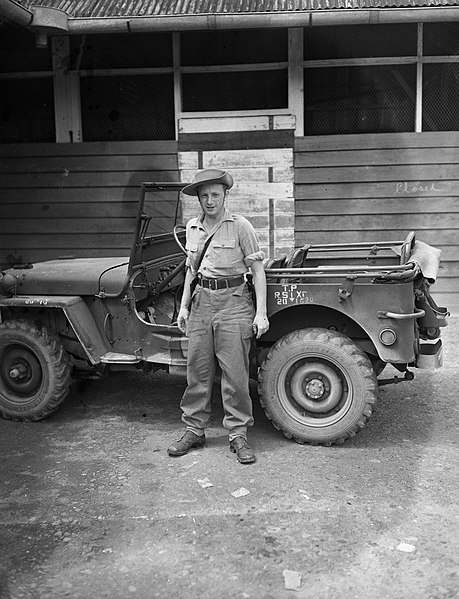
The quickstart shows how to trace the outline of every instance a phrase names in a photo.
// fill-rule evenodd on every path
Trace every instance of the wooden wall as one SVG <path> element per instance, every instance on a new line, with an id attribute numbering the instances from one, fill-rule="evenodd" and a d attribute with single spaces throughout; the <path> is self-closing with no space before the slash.
<path id="1" fill-rule="evenodd" d="M 296 203 L 295 244 L 314 243 L 353 242 L 360 240 L 402 240 L 411 229 L 417 231 L 417 238 L 442 250 L 442 260 L 440 274 L 433 291 L 436 302 L 459 313 L 459 132 L 431 133 L 382 134 L 361 136 L 357 135 L 295 138 L 295 197 Z"/>
<path id="2" fill-rule="evenodd" d="M 293 243 L 293 217 L 295 226 L 295 244 L 403 239 L 410 230 L 416 230 L 417 238 L 442 249 L 442 269 L 434 289 L 437 302 L 459 313 L 459 132 L 337 136 L 294 138 L 291 131 L 244 132 L 204 134 L 182 134 L 178 142 L 125 142 L 66 144 L 24 144 L 0 146 L 0 269 L 12 264 L 56 258 L 63 255 L 73 255 L 77 257 L 127 255 L 130 247 L 140 183 L 146 180 L 178 181 L 191 179 L 195 169 L 222 165 L 233 170 L 240 188 L 234 188 L 232 209 L 251 214 L 269 256 L 285 253 Z M 291 177 L 286 151 L 293 146 L 294 151 L 295 204 L 290 223 Z M 246 195 L 253 188 L 253 202 L 246 202 Z"/>
<path id="3" fill-rule="evenodd" d="M 234 185 L 229 194 L 227 205 L 230 211 L 244 215 L 253 224 L 259 236 L 261 248 L 267 257 L 273 257 L 290 253 L 294 247 L 294 226 L 295 212 L 293 192 L 293 130 L 271 130 L 183 133 L 179 137 L 179 164 L 182 181 L 192 181 L 197 171 L 203 168 L 219 168 L 229 171 L 234 179 Z M 183 209 L 185 221 L 199 212 L 199 206 L 196 199 L 183 195 Z M 228 127 L 228 119 L 224 119 L 224 123 Z M 246 126 L 242 122 L 237 126 Z"/>
<path id="4" fill-rule="evenodd" d="M 12 264 L 52 259 L 71 254 L 76 257 L 129 255 L 141 181 L 179 181 L 176 141 L 149 142 L 102 142 L 71 144 L 28 144 L 0 145 L 0 269 Z"/>

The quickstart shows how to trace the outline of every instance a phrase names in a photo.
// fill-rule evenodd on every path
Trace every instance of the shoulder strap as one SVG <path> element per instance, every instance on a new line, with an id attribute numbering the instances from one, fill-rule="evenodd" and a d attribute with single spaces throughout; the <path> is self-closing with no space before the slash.
<path id="1" fill-rule="evenodd" d="M 211 240 L 214 234 L 213 232 L 207 239 L 204 245 L 201 253 L 199 257 L 198 261 L 196 265 L 196 273 L 199 269 L 200 265 L 202 261 L 206 251 L 209 246 Z"/>
<path id="2" fill-rule="evenodd" d="M 214 234 L 212 233 L 207 239 L 203 247 L 203 249 L 199 257 L 196 267 L 196 272 L 198 272 L 201 263 L 207 249 Z M 198 281 L 198 279 L 197 275 L 196 275 L 190 284 L 191 295 L 193 295 L 193 293 Z"/>

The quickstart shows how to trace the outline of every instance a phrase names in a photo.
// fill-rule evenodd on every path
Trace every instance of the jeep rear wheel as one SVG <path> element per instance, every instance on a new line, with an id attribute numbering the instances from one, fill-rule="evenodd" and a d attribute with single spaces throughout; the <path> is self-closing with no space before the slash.
<path id="1" fill-rule="evenodd" d="M 299 443 L 332 445 L 353 436 L 364 427 L 371 415 L 377 399 L 377 382 L 371 363 L 365 353 L 347 337 L 337 332 L 319 328 L 311 328 L 293 332 L 280 339 L 269 351 L 260 369 L 259 376 L 259 392 L 261 405 L 276 428 Z"/>
<path id="2" fill-rule="evenodd" d="M 69 392 L 70 384 L 70 361 L 58 337 L 47 329 L 26 320 L 5 321 L 0 327 L 0 412 L 3 417 L 15 420 L 32 421 L 41 420 L 57 409 Z"/>

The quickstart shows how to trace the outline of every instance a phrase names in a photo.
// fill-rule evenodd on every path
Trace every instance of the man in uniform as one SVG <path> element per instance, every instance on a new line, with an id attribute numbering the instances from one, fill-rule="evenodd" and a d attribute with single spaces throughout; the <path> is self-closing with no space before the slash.
<path id="1" fill-rule="evenodd" d="M 189 337 L 187 373 L 188 385 L 181 402 L 182 420 L 186 426 L 185 434 L 168 449 L 169 456 L 185 455 L 190 449 L 205 446 L 205 428 L 209 426 L 211 413 L 211 397 L 217 359 L 221 372 L 221 390 L 224 413 L 223 425 L 228 431 L 231 450 L 242 464 L 256 461 L 254 452 L 247 441 L 247 427 L 253 425 L 252 404 L 249 392 L 249 353 L 252 336 L 260 337 L 269 329 L 266 313 L 266 279 L 263 264 L 264 254 L 260 250 L 257 235 L 251 223 L 243 216 L 229 213 L 225 205 L 228 190 L 234 185 L 230 173 L 217 169 L 206 169 L 197 174 L 193 183 L 182 189 L 183 193 L 198 197 L 202 213 L 188 222 L 186 230 L 186 248 L 188 253 L 184 291 L 178 318 L 178 327 Z M 256 310 L 244 275 L 251 271 L 256 298 Z M 195 279 L 197 283 L 193 291 L 192 283 Z"/>

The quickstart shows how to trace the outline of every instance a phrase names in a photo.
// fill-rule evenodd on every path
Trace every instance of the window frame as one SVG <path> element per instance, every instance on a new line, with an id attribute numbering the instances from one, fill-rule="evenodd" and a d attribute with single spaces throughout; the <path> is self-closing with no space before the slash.
<path id="1" fill-rule="evenodd" d="M 79 81 L 81 77 L 95 76 L 142 75 L 173 74 L 175 138 L 178 139 L 180 118 L 198 118 L 273 115 L 294 115 L 296 119 L 295 136 L 304 137 L 304 99 L 307 92 L 304 88 L 304 73 L 305 69 L 351 66 L 372 66 L 417 64 L 415 124 L 413 122 L 413 132 L 422 133 L 423 64 L 434 64 L 457 63 L 459 57 L 455 55 L 423 55 L 423 23 L 417 23 L 417 55 L 398 57 L 382 57 L 306 60 L 303 55 L 304 43 L 304 28 L 288 28 L 288 60 L 279 62 L 218 65 L 184 66 L 180 65 L 180 32 L 172 32 L 172 65 L 159 67 L 83 69 L 65 69 L 66 59 L 62 52 L 57 56 L 53 51 L 53 71 L 34 71 L 10 73 L 0 73 L 0 81 L 21 78 L 54 78 L 55 102 L 56 143 L 82 142 L 80 97 L 74 97 L 79 91 Z M 261 70 L 287 70 L 288 84 L 288 104 L 287 108 L 228 111 L 215 110 L 198 112 L 182 110 L 182 74 L 221 72 L 252 72 Z M 67 76 L 73 79 L 73 85 L 67 86 L 58 84 Z M 64 38 L 69 41 L 68 36 L 56 36 L 51 38 L 53 48 L 58 44 L 58 40 Z M 70 123 L 75 129 L 70 139 L 68 136 Z"/>
<path id="2" fill-rule="evenodd" d="M 301 65 L 303 69 L 343 67 L 352 66 L 376 66 L 399 65 L 416 64 L 416 94 L 415 121 L 413 124 L 413 132 L 418 133 L 423 133 L 422 125 L 423 115 L 422 107 L 423 91 L 423 64 L 430 64 L 457 63 L 459 56 L 454 55 L 434 56 L 430 55 L 426 56 L 423 55 L 423 23 L 417 23 L 417 50 L 416 55 L 401 57 L 381 57 L 333 59 L 307 60 L 303 60 Z M 304 128 L 300 135 L 304 137 Z"/>

